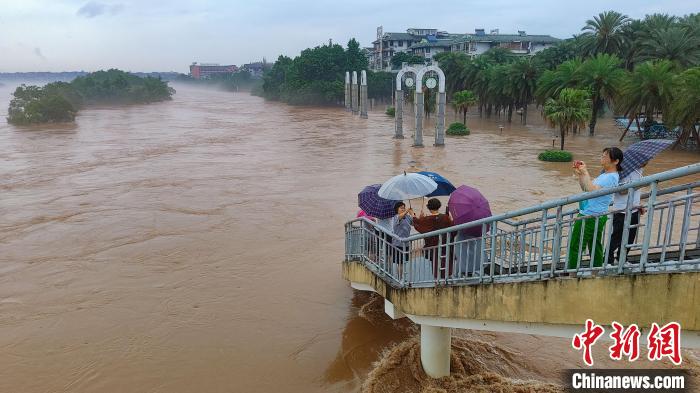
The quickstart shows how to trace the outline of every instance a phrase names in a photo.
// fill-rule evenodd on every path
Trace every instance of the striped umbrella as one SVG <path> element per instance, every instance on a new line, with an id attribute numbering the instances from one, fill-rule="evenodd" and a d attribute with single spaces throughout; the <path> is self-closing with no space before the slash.
<path id="1" fill-rule="evenodd" d="M 662 151 L 666 149 L 674 143 L 674 140 L 652 139 L 654 140 L 646 140 L 633 144 L 626 149 L 623 154 L 622 167 L 622 171 L 620 174 L 620 179 L 623 179 L 635 170 L 640 168 L 645 163 L 651 160 Z"/>
<path id="2" fill-rule="evenodd" d="M 394 206 L 398 201 L 383 198 L 378 195 L 378 192 L 381 187 L 381 184 L 374 184 L 365 187 L 358 195 L 358 206 L 368 215 L 381 219 L 389 218 L 395 215 Z"/>

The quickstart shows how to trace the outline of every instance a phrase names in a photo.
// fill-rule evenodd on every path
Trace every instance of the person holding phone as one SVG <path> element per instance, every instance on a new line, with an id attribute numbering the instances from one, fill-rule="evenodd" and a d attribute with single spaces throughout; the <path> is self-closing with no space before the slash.
<path id="1" fill-rule="evenodd" d="M 607 219 L 606 213 L 613 198 L 612 194 L 581 201 L 578 217 L 586 217 L 575 220 L 570 236 L 568 263 L 568 269 L 575 269 L 579 263 L 579 248 L 588 249 L 592 263 L 591 267 L 598 267 L 602 266 L 604 256 L 603 235 Z M 578 179 L 581 189 L 586 192 L 594 191 L 599 189 L 616 187 L 619 182 L 619 174 L 624 153 L 618 147 L 610 147 L 603 150 L 600 161 L 604 171 L 596 178 L 592 180 L 584 161 L 574 161 L 574 172 Z"/>
<path id="2" fill-rule="evenodd" d="M 407 250 L 408 242 L 404 242 L 398 239 L 401 238 L 405 238 L 410 236 L 413 220 L 416 216 L 415 212 L 413 212 L 412 208 L 406 209 L 405 203 L 400 201 L 394 205 L 395 214 L 391 220 L 391 228 L 393 235 L 391 243 L 393 247 L 390 254 L 393 254 L 393 258 L 389 258 L 396 264 L 398 274 L 402 274 L 403 255 Z"/>

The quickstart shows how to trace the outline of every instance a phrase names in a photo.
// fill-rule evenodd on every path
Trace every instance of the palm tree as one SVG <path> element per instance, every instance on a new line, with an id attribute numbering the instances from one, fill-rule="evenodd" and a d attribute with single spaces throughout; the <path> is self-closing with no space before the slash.
<path id="1" fill-rule="evenodd" d="M 695 35 L 696 36 L 700 35 L 700 13 L 693 13 L 695 14 L 690 14 L 683 17 L 678 20 L 680 26 L 687 30 L 689 34 Z"/>
<path id="2" fill-rule="evenodd" d="M 482 116 L 484 107 L 487 103 L 487 94 L 489 69 L 493 66 L 488 59 L 480 56 L 466 66 L 463 72 L 463 79 L 466 81 L 465 86 L 473 91 L 479 99 L 479 115 Z"/>
<path id="3" fill-rule="evenodd" d="M 486 81 L 486 97 L 489 107 L 494 109 L 499 118 L 502 110 L 508 107 L 511 101 L 509 91 L 512 87 L 508 79 L 508 66 L 504 64 L 498 64 L 489 68 L 488 71 Z M 487 109 L 487 116 L 491 115 L 491 109 Z M 511 114 L 509 113 L 508 120 L 510 123 L 510 118 Z"/>
<path id="4" fill-rule="evenodd" d="M 622 84 L 616 103 L 619 111 L 624 113 L 628 116 L 636 117 L 640 113 L 646 113 L 646 119 L 653 120 L 654 113 L 659 112 L 666 113 L 673 100 L 674 80 L 673 64 L 667 60 L 663 60 L 656 62 L 645 62 L 635 67 L 634 71 L 627 76 Z"/>
<path id="5" fill-rule="evenodd" d="M 527 109 L 534 96 L 537 82 L 540 72 L 540 70 L 530 58 L 524 58 L 515 62 L 510 65 L 509 75 L 509 79 L 511 83 L 517 105 L 523 107 L 523 113 L 521 119 L 522 124 L 526 124 L 527 118 Z"/>
<path id="6" fill-rule="evenodd" d="M 594 135 L 595 127 L 599 111 L 603 108 L 604 103 L 613 99 L 618 93 L 621 83 L 625 76 L 625 71 L 620 68 L 621 61 L 617 56 L 606 54 L 599 54 L 595 57 L 587 60 L 581 65 L 580 72 L 580 86 L 584 86 L 591 90 L 592 110 L 592 115 L 590 120 L 589 129 L 590 135 Z"/>
<path id="7" fill-rule="evenodd" d="M 593 55 L 603 53 L 619 53 L 624 44 L 623 33 L 624 26 L 632 20 L 626 16 L 615 11 L 607 11 L 595 16 L 592 20 L 588 20 L 582 30 L 586 36 L 595 38 L 590 41 L 587 50 L 588 55 Z"/>
<path id="8" fill-rule="evenodd" d="M 452 104 L 455 110 L 463 114 L 463 123 L 466 127 L 466 117 L 469 107 L 477 103 L 477 99 L 473 92 L 469 90 L 464 90 L 455 93 L 452 100 Z"/>
<path id="9" fill-rule="evenodd" d="M 638 60 L 641 61 L 659 59 L 666 59 L 672 61 L 680 68 L 686 68 L 700 64 L 700 37 L 687 28 L 680 26 L 672 26 L 670 27 L 651 31 L 648 37 L 640 42 Z"/>
<path id="10" fill-rule="evenodd" d="M 640 36 L 642 36 L 646 27 L 641 20 L 634 20 L 624 26 L 622 33 L 624 44 L 621 53 L 621 57 L 624 61 L 624 65 L 626 69 L 631 71 L 634 67 L 634 63 L 638 56 L 640 41 Z"/>
<path id="11" fill-rule="evenodd" d="M 685 144 L 689 137 L 693 136 L 696 140 L 698 146 L 700 146 L 700 136 L 695 126 L 700 120 L 700 67 L 696 67 L 687 70 L 676 77 L 675 86 L 675 96 L 670 108 L 668 115 L 665 114 L 664 119 L 670 126 L 681 126 L 683 130 L 676 144 L 680 143 Z"/>
<path id="12" fill-rule="evenodd" d="M 642 30 L 642 34 L 647 34 L 653 31 L 658 30 L 669 28 L 673 26 L 678 22 L 678 17 L 666 14 L 655 13 L 655 14 L 646 15 L 642 22 L 644 27 Z"/>
<path id="13" fill-rule="evenodd" d="M 514 58 L 513 52 L 507 48 L 497 47 L 493 47 L 485 52 L 481 55 L 490 62 L 494 64 L 502 64 L 507 63 L 513 60 Z"/>
<path id="14" fill-rule="evenodd" d="M 557 98 L 549 98 L 544 106 L 543 115 L 552 126 L 558 126 L 560 131 L 560 150 L 564 149 L 565 136 L 572 127 L 583 127 L 591 116 L 591 102 L 588 91 L 583 90 L 566 88 L 562 90 Z"/>
<path id="15" fill-rule="evenodd" d="M 580 70 L 583 62 L 579 59 L 573 59 L 560 64 L 554 71 L 545 71 L 542 76 L 538 79 L 535 93 L 538 103 L 544 103 L 549 98 L 558 96 L 561 90 L 568 87 L 575 87 L 579 84 Z"/>
<path id="16" fill-rule="evenodd" d="M 434 56 L 434 60 L 438 62 L 445 75 L 446 83 L 446 90 L 448 95 L 451 95 L 465 88 L 466 82 L 464 79 L 464 69 L 470 64 L 470 59 L 463 53 L 443 52 Z"/>

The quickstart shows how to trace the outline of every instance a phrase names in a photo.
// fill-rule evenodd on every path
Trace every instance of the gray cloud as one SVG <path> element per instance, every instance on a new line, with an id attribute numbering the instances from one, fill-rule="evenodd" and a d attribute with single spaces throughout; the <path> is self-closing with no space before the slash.
<path id="1" fill-rule="evenodd" d="M 37 47 L 35 47 L 34 50 L 34 54 L 38 57 L 43 60 L 47 60 L 45 56 L 42 53 L 41 48 Z"/>
<path id="2" fill-rule="evenodd" d="M 105 14 L 115 15 L 123 10 L 124 6 L 121 4 L 117 4 L 111 5 L 93 1 L 90 1 L 84 5 L 77 11 L 76 15 L 81 16 L 88 18 L 91 18 Z"/>

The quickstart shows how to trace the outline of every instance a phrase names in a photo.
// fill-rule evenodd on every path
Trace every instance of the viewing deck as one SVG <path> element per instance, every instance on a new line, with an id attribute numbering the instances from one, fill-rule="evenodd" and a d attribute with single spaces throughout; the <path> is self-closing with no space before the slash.
<path id="1" fill-rule="evenodd" d="M 636 323 L 645 335 L 652 323 L 680 322 L 683 332 L 681 344 L 685 347 L 700 347 L 700 213 L 697 206 L 700 199 L 700 163 L 645 177 L 623 186 L 579 194 L 437 231 L 398 239 L 380 225 L 364 218 L 352 220 L 345 224 L 346 246 L 343 274 L 353 288 L 376 292 L 385 298 L 385 311 L 392 318 L 407 317 L 421 325 L 421 358 L 425 372 L 434 377 L 449 375 L 450 327 L 536 334 L 571 338 L 581 330 L 587 318 L 608 326 L 614 321 L 627 325 Z M 603 259 L 595 264 L 595 234 L 593 250 L 585 250 L 580 238 L 577 258 L 569 264 L 572 229 L 575 223 L 591 217 L 578 215 L 578 202 L 617 191 L 629 196 L 626 210 L 608 212 L 602 230 Z M 619 260 L 610 260 L 608 254 L 614 213 L 625 213 Z M 649 191 L 642 195 L 642 205 L 646 210 L 636 225 L 632 223 L 632 191 L 649 187 Z M 424 247 L 424 238 L 438 236 L 438 246 Z M 482 236 L 467 236 L 464 229 L 478 228 Z M 584 221 L 581 225 L 594 222 L 597 230 L 601 219 Z M 635 230 L 637 234 L 633 241 L 628 234 Z"/>

